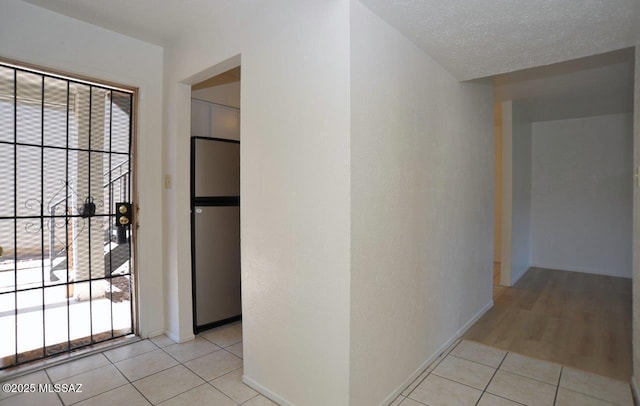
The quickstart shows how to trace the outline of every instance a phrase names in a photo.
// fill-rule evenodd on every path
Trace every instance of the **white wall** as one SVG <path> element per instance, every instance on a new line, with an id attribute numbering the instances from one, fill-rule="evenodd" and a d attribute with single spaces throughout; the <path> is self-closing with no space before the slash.
<path id="1" fill-rule="evenodd" d="M 533 266 L 631 278 L 632 240 L 632 190 L 629 186 L 633 181 L 633 138 L 632 133 L 633 117 L 630 113 L 533 123 L 532 228 L 531 258 Z"/>
<path id="2" fill-rule="evenodd" d="M 512 149 L 513 139 L 513 101 L 501 101 L 501 141 L 502 145 L 501 162 L 502 185 L 501 192 L 501 233 L 500 284 L 504 286 L 512 286 L 511 270 L 512 212 L 512 188 L 513 184 L 512 179 L 513 153 Z"/>
<path id="3" fill-rule="evenodd" d="M 157 254 L 162 251 L 162 159 L 161 127 L 162 107 L 162 68 L 163 52 L 161 48 L 15 0 L 3 0 L 0 15 L 0 57 L 7 58 L 44 67 L 136 87 L 140 90 L 137 114 L 136 172 L 140 210 L 137 216 L 140 226 L 138 232 L 136 258 L 138 280 L 139 334 L 144 337 L 160 334 L 163 330 L 163 316 L 161 311 L 163 300 L 163 257 Z"/>
<path id="4" fill-rule="evenodd" d="M 293 0 L 254 2 L 219 1 L 207 25 L 195 26 L 165 51 L 165 147 L 168 172 L 175 178 L 174 187 L 165 194 L 167 235 L 165 243 L 168 333 L 182 341 L 192 335 L 191 300 L 189 207 L 189 110 L 191 93 L 189 86 L 242 63 L 241 126 L 241 217 L 244 359 L 245 380 L 282 404 L 313 405 L 347 405 L 349 389 L 349 278 L 350 255 L 349 90 L 349 1 L 302 2 Z"/>
<path id="5" fill-rule="evenodd" d="M 501 135 L 502 139 L 502 191 L 501 270 L 500 281 L 501 285 L 512 286 L 526 272 L 530 265 L 531 205 L 531 157 L 532 151 L 531 124 L 519 103 L 512 101 L 503 101 L 501 105 L 502 115 Z"/>
<path id="6" fill-rule="evenodd" d="M 500 263 L 502 258 L 502 179 L 502 152 L 503 148 L 502 119 L 502 102 L 495 100 L 495 88 L 494 91 L 494 119 L 493 123 L 494 127 L 494 204 L 494 253 L 493 255 L 494 263 Z M 497 272 L 500 273 L 500 267 L 498 267 Z M 494 266 L 494 274 L 497 269 Z"/>
<path id="7" fill-rule="evenodd" d="M 632 249 L 633 263 L 633 303 L 632 307 L 633 311 L 632 321 L 633 327 L 633 370 L 632 385 L 635 391 L 636 399 L 640 394 L 640 344 L 640 302 L 640 193 L 640 184 L 637 179 L 633 188 L 633 245 Z M 640 46 L 635 46 L 634 104 L 633 145 L 633 159 L 636 170 L 640 167 Z"/>
<path id="8" fill-rule="evenodd" d="M 511 284 L 515 283 L 530 267 L 531 259 L 531 210 L 532 154 L 532 127 L 531 123 L 516 101 L 512 106 L 512 180 L 511 239 Z"/>
<path id="9" fill-rule="evenodd" d="M 388 401 L 417 370 L 429 360 L 475 316 L 490 304 L 492 292 L 493 160 L 492 85 L 459 83 L 420 49 L 358 2 L 351 1 L 351 247 L 351 384 L 350 405 L 373 405 Z"/>

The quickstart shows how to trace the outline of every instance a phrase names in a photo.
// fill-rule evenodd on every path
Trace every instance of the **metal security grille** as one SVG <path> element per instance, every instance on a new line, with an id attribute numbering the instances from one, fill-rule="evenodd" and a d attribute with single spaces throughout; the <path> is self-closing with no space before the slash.
<path id="1" fill-rule="evenodd" d="M 129 228 L 116 226 L 116 202 L 131 202 L 131 149 L 133 92 L 31 70 L 9 64 L 0 64 L 0 369 L 133 333 L 131 237 Z"/>

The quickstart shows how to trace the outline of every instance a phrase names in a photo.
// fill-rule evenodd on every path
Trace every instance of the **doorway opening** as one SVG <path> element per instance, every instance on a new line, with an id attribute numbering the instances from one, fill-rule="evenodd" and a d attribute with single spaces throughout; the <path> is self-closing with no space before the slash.
<path id="1" fill-rule="evenodd" d="M 495 264 L 494 283 L 494 307 L 470 330 L 468 336 L 494 346 L 620 379 L 629 379 L 631 369 L 631 309 L 633 180 L 634 52 L 631 48 L 552 65 L 499 75 L 494 78 L 496 182 Z"/>
<path id="2" fill-rule="evenodd" d="M 195 333 L 225 324 L 241 320 L 242 307 L 241 298 L 240 219 L 240 66 L 192 85 L 191 116 L 191 246 L 192 262 L 193 327 Z"/>
<path id="3" fill-rule="evenodd" d="M 493 266 L 493 297 L 494 303 L 499 297 L 505 291 L 506 287 L 502 285 L 502 271 L 501 267 L 502 259 L 502 200 L 503 198 L 502 189 L 502 108 L 500 102 L 494 102 L 494 108 L 493 112 L 494 116 L 494 158 L 495 162 L 494 175 L 494 243 Z"/>
<path id="4" fill-rule="evenodd" d="M 134 333 L 132 237 L 131 223 L 133 178 L 132 149 L 134 90 L 55 74 L 0 61 L 0 210 L 0 356 L 0 369 L 51 356 Z"/>

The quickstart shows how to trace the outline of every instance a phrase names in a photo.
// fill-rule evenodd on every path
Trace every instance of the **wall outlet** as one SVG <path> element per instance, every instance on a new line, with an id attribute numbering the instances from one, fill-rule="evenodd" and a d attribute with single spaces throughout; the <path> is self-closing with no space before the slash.
<path id="1" fill-rule="evenodd" d="M 170 174 L 166 174 L 164 178 L 164 188 L 167 189 L 171 189 L 172 187 L 172 178 Z"/>

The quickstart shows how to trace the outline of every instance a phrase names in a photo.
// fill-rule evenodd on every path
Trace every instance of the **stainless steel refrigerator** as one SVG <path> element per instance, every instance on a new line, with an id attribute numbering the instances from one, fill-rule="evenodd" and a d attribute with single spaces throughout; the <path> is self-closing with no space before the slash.
<path id="1" fill-rule="evenodd" d="M 236 141 L 199 137 L 191 137 L 191 217 L 192 239 L 192 280 L 194 329 L 194 333 L 222 324 L 239 319 L 241 315 L 240 244 L 240 143 Z"/>

